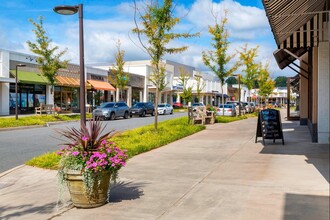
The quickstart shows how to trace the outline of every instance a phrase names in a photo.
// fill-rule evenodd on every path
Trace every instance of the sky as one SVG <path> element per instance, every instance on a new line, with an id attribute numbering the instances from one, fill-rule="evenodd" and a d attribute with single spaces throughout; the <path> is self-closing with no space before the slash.
<path id="1" fill-rule="evenodd" d="M 116 50 L 116 43 L 119 39 L 121 43 L 121 49 L 125 50 L 125 60 L 128 61 L 149 59 L 148 55 L 142 50 L 137 37 L 131 30 L 135 27 L 134 18 L 133 0 L 46 0 L 2 0 L 0 6 L 0 48 L 29 54 L 33 54 L 29 49 L 26 43 L 28 40 L 35 41 L 35 37 L 33 32 L 34 26 L 30 23 L 29 19 L 36 21 L 41 15 L 44 19 L 44 27 L 49 38 L 53 40 L 53 45 L 59 46 L 60 50 L 67 49 L 64 59 L 69 59 L 71 63 L 79 63 L 79 36 L 78 15 L 65 16 L 54 13 L 53 8 L 59 5 L 72 5 L 83 4 L 85 61 L 86 65 L 109 65 L 113 64 Z M 175 8 L 175 15 L 181 19 L 180 23 L 175 27 L 175 32 L 200 32 L 200 37 L 187 40 L 181 39 L 172 42 L 171 46 L 189 46 L 188 50 L 180 54 L 166 55 L 166 59 L 195 67 L 199 71 L 210 71 L 202 62 L 202 51 L 211 49 L 211 36 L 208 32 L 208 26 L 215 24 L 215 16 L 219 21 L 223 16 L 224 9 L 228 11 L 228 23 L 226 27 L 228 29 L 230 46 L 228 51 L 230 54 L 234 53 L 246 44 L 251 48 L 259 45 L 257 61 L 264 63 L 269 62 L 269 69 L 273 78 L 284 75 L 289 76 L 296 75 L 291 71 L 280 71 L 272 54 L 277 48 L 261 0 L 174 0 Z M 138 6 L 142 6 L 144 1 L 137 1 Z"/>

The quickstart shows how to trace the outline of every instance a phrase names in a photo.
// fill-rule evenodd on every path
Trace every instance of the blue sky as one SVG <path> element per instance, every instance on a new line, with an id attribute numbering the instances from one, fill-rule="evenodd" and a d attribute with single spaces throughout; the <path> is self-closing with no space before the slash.
<path id="1" fill-rule="evenodd" d="M 62 49 L 68 48 L 65 58 L 74 63 L 78 63 L 79 52 L 78 47 L 78 15 L 68 16 L 59 15 L 53 12 L 53 7 L 59 5 L 75 5 L 82 2 L 84 9 L 85 64 L 107 64 L 111 65 L 114 61 L 115 43 L 119 38 L 126 53 L 125 57 L 126 61 L 148 59 L 147 55 L 138 46 L 137 37 L 130 31 L 134 26 L 133 0 L 124 1 L 112 0 L 13 0 L 2 2 L 0 6 L 0 48 L 31 54 L 26 44 L 27 40 L 34 41 L 33 26 L 27 19 L 31 18 L 36 21 L 39 16 L 44 16 L 44 26 L 48 35 L 53 41 L 54 45 L 58 45 Z M 274 77 L 281 75 L 294 75 L 293 73 L 280 71 L 277 66 L 272 54 L 276 46 L 261 0 L 225 0 L 221 1 L 203 0 L 176 0 L 176 15 L 181 18 L 181 23 L 176 27 L 176 31 L 183 31 L 200 32 L 202 37 L 189 40 L 179 40 L 172 43 L 177 46 L 188 45 L 190 49 L 179 55 L 168 55 L 167 59 L 193 66 L 202 71 L 209 71 L 202 63 L 201 56 L 202 51 L 210 48 L 210 36 L 207 32 L 208 26 L 215 24 L 211 12 L 212 10 L 219 20 L 224 9 L 229 11 L 228 17 L 229 21 L 227 27 L 230 33 L 230 52 L 234 52 L 245 44 L 251 47 L 259 46 L 258 62 L 270 62 L 270 70 Z"/>

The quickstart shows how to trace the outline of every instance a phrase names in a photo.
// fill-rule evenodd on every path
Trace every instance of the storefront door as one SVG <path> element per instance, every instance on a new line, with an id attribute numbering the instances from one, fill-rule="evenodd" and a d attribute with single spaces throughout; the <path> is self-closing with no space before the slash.
<path id="1" fill-rule="evenodd" d="M 63 91 L 62 94 L 62 111 L 67 112 L 72 112 L 72 92 L 70 91 Z"/>

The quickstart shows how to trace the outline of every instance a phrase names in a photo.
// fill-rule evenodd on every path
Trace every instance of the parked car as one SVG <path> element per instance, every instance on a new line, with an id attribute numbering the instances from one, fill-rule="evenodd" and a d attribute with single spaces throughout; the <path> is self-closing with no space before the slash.
<path id="1" fill-rule="evenodd" d="M 118 117 L 122 117 L 126 119 L 129 117 L 129 108 L 125 102 L 105 102 L 103 103 L 95 109 L 93 110 L 92 114 L 93 118 L 101 118 L 113 120 Z"/>
<path id="2" fill-rule="evenodd" d="M 253 112 L 252 109 L 251 105 L 249 105 L 249 102 L 240 102 L 242 103 L 244 108 L 245 108 L 247 114 L 248 113 L 252 113 Z"/>
<path id="3" fill-rule="evenodd" d="M 149 115 L 154 116 L 155 111 L 155 107 L 154 107 L 153 103 L 149 102 L 136 102 L 130 109 L 130 117 L 132 117 L 134 115 L 140 115 L 138 116 L 143 117 L 147 115 L 145 114 L 151 114 Z"/>
<path id="4" fill-rule="evenodd" d="M 236 110 L 235 105 L 231 104 L 220 104 L 219 107 L 216 112 L 216 115 L 220 116 L 224 115 L 225 116 L 236 116 Z M 224 109 L 224 113 L 223 115 L 223 111 Z"/>
<path id="5" fill-rule="evenodd" d="M 226 104 L 233 104 L 235 107 L 237 115 L 238 115 L 239 111 L 238 108 L 239 110 L 239 102 L 237 101 L 227 101 Z M 244 108 L 242 101 L 240 104 L 241 108 L 240 106 L 241 112 L 241 114 L 245 114 L 246 112 L 245 106 Z"/>
<path id="6" fill-rule="evenodd" d="M 252 112 L 255 112 L 256 108 L 256 104 L 254 102 L 250 102 L 250 104 Z"/>
<path id="7" fill-rule="evenodd" d="M 163 114 L 161 115 L 169 114 L 173 114 L 173 108 L 170 104 L 166 103 L 161 103 L 163 104 L 158 104 L 158 114 Z"/>
<path id="8" fill-rule="evenodd" d="M 206 106 L 202 103 L 193 103 L 192 106 L 193 111 L 196 111 L 196 107 L 200 107 L 198 106 L 203 107 Z"/>
<path id="9" fill-rule="evenodd" d="M 172 107 L 175 108 L 183 108 L 183 105 L 181 103 L 177 102 L 173 103 Z"/>

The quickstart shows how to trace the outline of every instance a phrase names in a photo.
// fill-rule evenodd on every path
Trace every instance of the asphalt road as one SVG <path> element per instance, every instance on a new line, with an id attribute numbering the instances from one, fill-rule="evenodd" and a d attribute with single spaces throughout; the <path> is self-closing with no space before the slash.
<path id="1" fill-rule="evenodd" d="M 0 130 L 0 173 L 8 170 L 23 164 L 28 160 L 36 156 L 59 149 L 59 144 L 64 142 L 60 140 L 60 136 L 55 131 L 55 129 L 63 129 L 67 127 L 75 127 L 79 129 L 80 121 L 75 122 L 68 122 L 64 123 L 50 124 L 49 127 L 39 127 L 9 130 L 3 131 Z M 146 116 L 148 117 L 135 117 L 128 119 L 117 119 L 113 121 L 104 121 L 103 123 L 107 124 L 107 129 L 110 130 L 114 129 L 117 131 L 123 131 L 143 126 L 149 124 L 153 124 L 154 120 L 154 117 Z M 188 113 L 175 113 L 172 115 L 159 115 L 159 121 L 163 121 L 168 119 L 186 116 Z"/>

